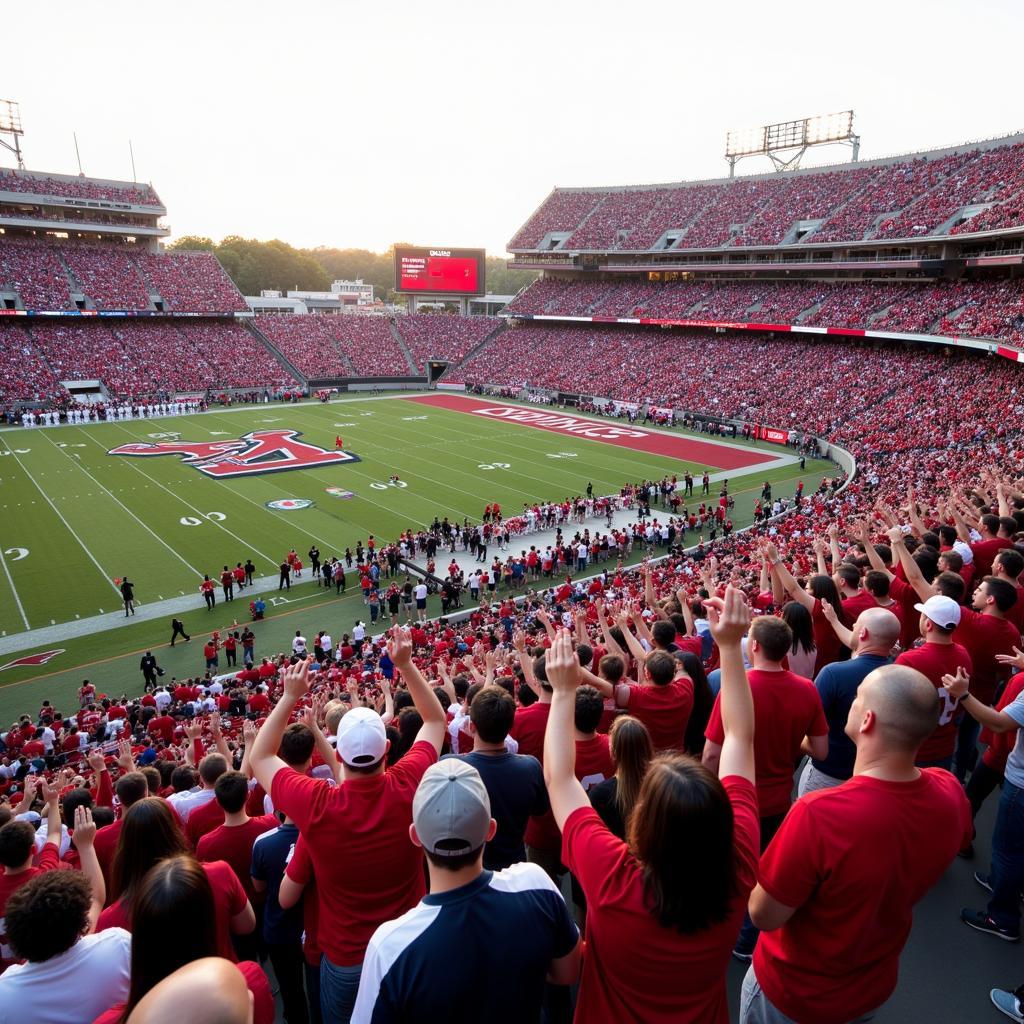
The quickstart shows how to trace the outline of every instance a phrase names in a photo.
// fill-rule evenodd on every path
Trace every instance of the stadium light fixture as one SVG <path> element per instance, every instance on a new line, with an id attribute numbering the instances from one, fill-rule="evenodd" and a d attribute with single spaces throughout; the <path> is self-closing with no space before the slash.
<path id="1" fill-rule="evenodd" d="M 796 169 L 808 147 L 838 143 L 850 145 L 852 150 L 851 161 L 856 161 L 859 155 L 860 138 L 853 129 L 854 111 L 846 111 L 814 116 L 792 121 L 776 123 L 754 128 L 732 130 L 727 133 L 725 157 L 730 167 L 730 177 L 734 176 L 736 162 L 747 156 L 767 156 L 778 170 Z"/>
<path id="2" fill-rule="evenodd" d="M 21 153 L 20 140 L 24 133 L 22 126 L 20 114 L 20 106 L 16 101 L 8 100 L 0 100 L 0 136 L 6 135 L 11 137 L 12 142 L 7 142 L 4 138 L 0 138 L 0 145 L 16 155 L 18 169 L 24 170 L 24 161 Z"/>

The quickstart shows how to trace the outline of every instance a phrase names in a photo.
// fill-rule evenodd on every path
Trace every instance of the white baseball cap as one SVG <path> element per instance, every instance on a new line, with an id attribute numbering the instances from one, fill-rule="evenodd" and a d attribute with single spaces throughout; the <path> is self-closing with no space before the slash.
<path id="1" fill-rule="evenodd" d="M 914 608 L 923 614 L 934 623 L 944 629 L 949 630 L 953 629 L 960 623 L 961 613 L 960 606 L 950 597 L 939 595 L 933 595 L 924 602 L 915 604 Z"/>
<path id="2" fill-rule="evenodd" d="M 368 767 L 380 761 L 386 753 L 387 741 L 386 729 L 379 714 L 370 708 L 357 707 L 350 710 L 343 716 L 339 724 L 337 734 L 337 750 L 343 762 L 351 767 Z"/>

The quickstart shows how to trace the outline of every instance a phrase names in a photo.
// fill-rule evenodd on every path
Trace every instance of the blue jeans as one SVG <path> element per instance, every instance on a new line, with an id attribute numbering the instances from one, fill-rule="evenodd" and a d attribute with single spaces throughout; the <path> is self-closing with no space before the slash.
<path id="1" fill-rule="evenodd" d="M 965 714 L 959 726 L 953 772 L 961 782 L 965 780 L 967 773 L 972 767 L 972 759 L 976 753 L 977 741 L 980 729 L 980 723 L 969 714 Z"/>
<path id="2" fill-rule="evenodd" d="M 999 927 L 1016 932 L 1020 929 L 1020 893 L 1024 885 L 1024 790 L 1005 779 L 1001 796 L 992 840 L 991 869 L 990 877 L 993 893 L 988 905 L 988 914 Z"/>
<path id="3" fill-rule="evenodd" d="M 745 913 L 742 927 L 735 945 L 736 951 L 747 954 L 752 954 L 756 946 L 760 932 L 750 918 L 749 913 Z M 786 815 L 786 812 L 760 817 L 760 851 L 762 855 L 780 827 Z"/>
<path id="4" fill-rule="evenodd" d="M 321 987 L 320 995 L 322 1016 L 324 1024 L 349 1024 L 356 1001 L 362 969 L 362 964 L 346 967 L 335 966 L 324 954 L 321 963 L 320 983 Z"/>

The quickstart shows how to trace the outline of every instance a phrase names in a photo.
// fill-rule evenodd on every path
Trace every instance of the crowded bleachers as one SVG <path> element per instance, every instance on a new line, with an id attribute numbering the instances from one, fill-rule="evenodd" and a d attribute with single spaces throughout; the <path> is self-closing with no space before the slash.
<path id="1" fill-rule="evenodd" d="M 82 292 L 90 297 L 97 310 L 129 309 L 146 310 L 152 307 L 146 287 L 130 254 L 120 248 L 82 243 L 75 245 L 63 245 L 61 251 L 68 267 L 80 286 Z"/>
<path id="2" fill-rule="evenodd" d="M 413 314 L 396 318 L 395 325 L 409 350 L 418 369 L 425 373 L 427 360 L 431 358 L 447 359 L 453 367 L 460 364 L 467 354 L 503 323 L 499 318 L 480 316 L 466 317 L 432 314 Z"/>
<path id="3" fill-rule="evenodd" d="M 21 402 L 49 401 L 56 397 L 60 389 L 54 374 L 32 342 L 24 325 L 0 318 L 0 409 Z"/>
<path id="4" fill-rule="evenodd" d="M 351 372 L 349 365 L 339 350 L 334 328 L 335 317 L 308 315 L 298 316 L 276 315 L 262 315 L 255 318 L 255 327 L 307 378 L 324 378 L 348 376 Z"/>
<path id="5" fill-rule="evenodd" d="M 509 311 L 522 314 L 542 311 L 549 314 L 690 319 L 697 322 L 740 321 L 757 323 L 798 324 L 997 339 L 1017 343 L 1024 342 L 1024 289 L 1019 280 L 974 280 L 927 282 L 710 281 L 617 283 L 613 281 L 572 283 L 562 279 L 540 279 L 516 299 Z"/>
<path id="6" fill-rule="evenodd" d="M 70 283 L 57 249 L 19 240 L 1 238 L 0 246 L 0 287 L 18 292 L 26 308 L 58 310 L 72 309 Z"/>
<path id="7" fill-rule="evenodd" d="M 245 311 L 247 307 L 240 293 L 211 252 L 175 251 L 157 255 L 146 252 L 137 252 L 134 257 L 136 264 L 146 279 L 162 297 L 168 310 L 178 312 L 224 312 Z"/>
<path id="8" fill-rule="evenodd" d="M 0 191 L 95 200 L 109 200 L 114 202 L 153 206 L 163 205 L 151 185 L 123 182 L 104 182 L 82 177 L 72 178 L 57 178 L 39 173 L 0 168 Z"/>
<path id="9" fill-rule="evenodd" d="M 347 358 L 357 374 L 369 376 L 404 376 L 410 373 L 407 360 L 392 332 L 393 322 L 389 317 L 351 315 L 336 318 L 334 333 L 341 351 Z"/>
<path id="10" fill-rule="evenodd" d="M 562 248 L 567 250 L 634 251 L 652 248 L 666 232 L 683 232 L 674 249 L 762 246 L 920 237 L 942 231 L 954 234 L 1020 225 L 1024 174 L 1020 155 L 1024 144 L 1011 137 L 985 149 L 978 148 L 844 167 L 668 186 L 554 191 L 509 244 L 512 251 L 536 249 L 550 232 L 569 235 Z M 984 211 L 962 223 L 947 224 L 963 207 L 991 203 Z"/>

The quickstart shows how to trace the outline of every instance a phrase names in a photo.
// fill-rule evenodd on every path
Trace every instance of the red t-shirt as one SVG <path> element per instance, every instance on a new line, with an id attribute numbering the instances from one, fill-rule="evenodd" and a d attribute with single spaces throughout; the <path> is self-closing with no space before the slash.
<path id="1" fill-rule="evenodd" d="M 224 812 L 217 800 L 212 799 L 191 811 L 184 828 L 187 837 L 194 850 L 198 844 L 200 839 L 224 823 Z"/>
<path id="2" fill-rule="evenodd" d="M 248 901 L 246 894 L 230 865 L 222 861 L 202 863 L 213 892 L 215 915 L 215 929 L 217 936 L 218 950 L 217 955 L 237 963 L 231 939 L 230 923 L 232 918 L 243 911 Z M 129 910 L 122 898 L 102 910 L 96 928 L 97 932 L 117 926 L 132 931 Z"/>
<path id="3" fill-rule="evenodd" d="M 775 1008 L 795 1020 L 827 1024 L 842 1024 L 873 1010 L 887 999 L 896 986 L 899 955 L 910 932 L 913 906 L 944 873 L 959 850 L 972 840 L 971 808 L 957 779 L 942 769 L 924 769 L 917 780 L 900 783 L 859 775 L 836 788 L 815 792 L 798 800 L 760 860 L 759 882 L 771 897 L 797 910 L 782 928 L 761 934 L 753 960 L 758 982 Z"/>
<path id="4" fill-rule="evenodd" d="M 986 615 L 965 607 L 961 611 L 960 622 L 953 634 L 956 642 L 964 647 L 970 656 L 973 666 L 969 691 L 979 700 L 986 704 L 991 704 L 999 681 L 1005 677 L 1006 669 L 996 661 L 996 654 L 1013 654 L 1013 647 L 1021 643 L 1021 634 L 1011 622 L 993 615 Z"/>
<path id="5" fill-rule="evenodd" d="M 250 818 L 246 825 L 234 826 L 220 825 L 199 839 L 196 850 L 198 859 L 202 862 L 224 861 L 230 865 L 250 901 L 256 900 L 256 893 L 253 887 L 250 872 L 253 844 L 260 835 L 277 827 L 280 823 L 276 816 L 272 814 Z"/>
<path id="6" fill-rule="evenodd" d="M 938 725 L 930 737 L 924 741 L 917 754 L 917 762 L 922 763 L 941 761 L 954 753 L 958 728 L 957 713 L 959 702 L 951 697 L 942 684 L 942 676 L 947 673 L 955 675 L 959 667 L 963 667 L 970 676 L 972 672 L 972 661 L 967 651 L 958 643 L 946 644 L 927 642 L 920 647 L 901 653 L 895 663 L 913 668 L 925 675 L 936 688 L 939 700 L 942 708 Z"/>
<path id="7" fill-rule="evenodd" d="M 534 756 L 543 763 L 543 754 L 544 736 L 551 707 L 550 702 L 538 701 L 529 706 L 517 708 L 510 734 L 519 744 L 519 753 Z"/>
<path id="8" fill-rule="evenodd" d="M 111 871 L 112 865 L 123 823 L 123 818 L 118 818 L 113 823 L 98 830 L 94 840 L 94 847 L 109 894 Z"/>
<path id="9" fill-rule="evenodd" d="M 384 774 L 351 778 L 335 787 L 285 768 L 276 772 L 270 794 L 274 805 L 294 821 L 307 841 L 318 883 L 322 928 L 320 937 L 325 954 L 338 967 L 362 964 L 369 939 L 378 926 L 412 909 L 425 893 L 422 851 L 410 842 L 407 831 L 412 820 L 412 800 L 425 770 L 439 758 L 431 743 L 418 742 Z"/>
<path id="10" fill-rule="evenodd" d="M 587 900 L 586 946 L 575 1020 L 644 1024 L 691 1021 L 725 1024 L 729 1020 L 725 980 L 730 957 L 755 880 L 760 828 L 755 790 L 749 781 L 732 775 L 722 780 L 734 810 L 734 843 L 737 853 L 737 892 L 727 919 L 696 934 L 685 935 L 659 924 L 646 905 L 641 867 L 625 844 L 611 833 L 591 808 L 579 808 L 568 817 L 563 833 L 562 858 L 581 885 Z"/>
<path id="11" fill-rule="evenodd" d="M 148 726 L 148 731 L 151 735 L 158 736 L 166 743 L 170 743 L 173 739 L 175 724 L 174 720 L 171 716 L 165 715 L 152 718 Z"/>
<path id="12" fill-rule="evenodd" d="M 862 589 L 854 596 L 841 600 L 841 605 L 848 622 L 852 626 L 861 612 L 878 606 L 878 603 L 872 594 L 866 590 Z"/>
<path id="13" fill-rule="evenodd" d="M 46 843 L 39 855 L 37 862 L 26 870 L 15 874 L 0 873 L 0 975 L 8 967 L 18 962 L 7 942 L 5 919 L 6 904 L 11 895 L 30 880 L 47 871 L 63 867 L 59 853 L 59 847 L 51 843 Z"/>
<path id="14" fill-rule="evenodd" d="M 921 601 L 913 587 L 897 576 L 890 579 L 890 597 L 899 604 L 902 610 L 901 621 L 902 625 L 900 643 L 905 650 L 911 648 L 913 644 L 920 636 L 920 614 L 913 606 Z"/>
<path id="15" fill-rule="evenodd" d="M 998 537 L 969 544 L 974 557 L 972 565 L 974 569 L 976 577 L 980 578 L 991 574 L 994 559 L 1002 549 L 1014 546 L 1010 540 Z"/>
<path id="16" fill-rule="evenodd" d="M 795 766 L 801 756 L 800 749 L 804 736 L 824 736 L 829 732 L 819 693 L 811 681 L 788 671 L 777 672 L 752 669 L 747 672 L 754 705 L 755 719 L 754 745 L 758 802 L 762 817 L 785 813 L 790 806 Z M 719 695 L 716 699 L 705 733 L 706 739 L 721 746 L 724 742 Z"/>
<path id="17" fill-rule="evenodd" d="M 267 977 L 259 964 L 250 960 L 235 964 L 253 996 L 253 1024 L 275 1024 L 275 1005 Z M 93 1024 L 120 1024 L 126 1004 L 120 1002 L 94 1019 Z"/>
<path id="18" fill-rule="evenodd" d="M 628 683 L 629 696 L 626 706 L 628 713 L 640 720 L 648 729 L 655 752 L 668 751 L 683 752 L 686 729 L 693 706 L 693 682 L 687 677 L 676 679 L 665 685 L 641 685 Z"/>
<path id="19" fill-rule="evenodd" d="M 575 776 L 586 791 L 614 775 L 615 767 L 610 751 L 609 736 L 598 733 L 589 740 L 576 740 Z"/>
<path id="20" fill-rule="evenodd" d="M 815 599 L 812 614 L 813 635 L 817 654 L 814 671 L 815 676 L 827 665 L 838 660 L 843 647 L 835 632 L 822 611 L 822 603 L 820 599 Z M 844 620 L 843 625 L 850 625 Z M 845 612 L 841 618 L 845 619 Z"/>
<path id="21" fill-rule="evenodd" d="M 1001 733 L 994 733 L 987 727 L 982 727 L 979 737 L 980 743 L 988 745 L 982 759 L 992 769 L 1001 773 L 1005 771 L 1006 762 L 1015 745 L 1017 737 L 1017 729 Z M 997 710 L 1004 710 L 1024 689 L 1024 672 L 1018 672 L 1010 680 L 995 706 Z"/>

